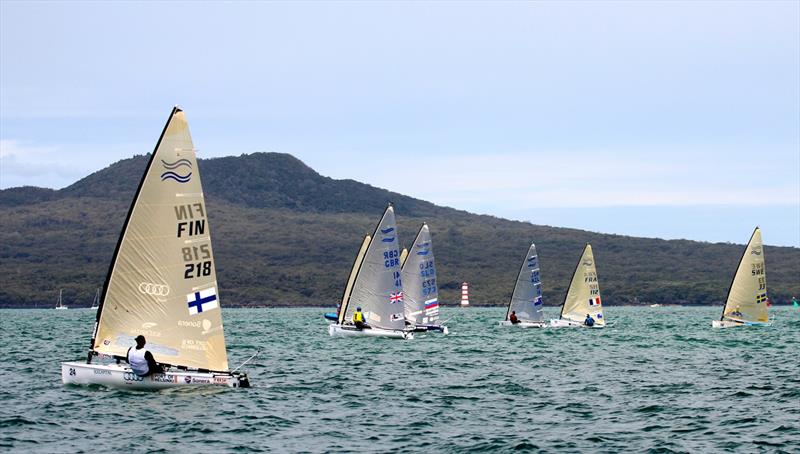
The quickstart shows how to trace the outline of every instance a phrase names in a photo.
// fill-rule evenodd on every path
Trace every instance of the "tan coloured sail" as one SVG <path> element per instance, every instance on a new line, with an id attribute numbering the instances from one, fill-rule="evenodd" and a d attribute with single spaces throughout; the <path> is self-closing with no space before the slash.
<path id="1" fill-rule="evenodd" d="M 756 227 L 742 257 L 731 285 L 721 319 L 752 322 L 769 322 L 768 314 L 765 260 L 760 228 Z"/>
<path id="2" fill-rule="evenodd" d="M 343 323 L 345 320 L 347 312 L 346 308 L 347 308 L 352 291 L 353 285 L 358 274 L 358 271 L 362 264 L 367 250 L 371 241 L 371 236 L 366 234 L 351 271 L 345 290 L 339 311 L 339 323 Z"/>
<path id="3" fill-rule="evenodd" d="M 185 115 L 180 109 L 174 108 L 149 163 L 120 238 L 106 285 L 92 347 L 97 353 L 124 356 L 138 334 L 146 336 L 148 348 L 158 362 L 192 368 L 227 371 L 228 365 L 208 219 L 197 162 Z"/>
<path id="4" fill-rule="evenodd" d="M 583 323 L 588 313 L 594 318 L 596 326 L 605 326 L 605 321 L 594 259 L 591 246 L 587 243 L 575 271 L 562 308 L 561 318 Z"/>

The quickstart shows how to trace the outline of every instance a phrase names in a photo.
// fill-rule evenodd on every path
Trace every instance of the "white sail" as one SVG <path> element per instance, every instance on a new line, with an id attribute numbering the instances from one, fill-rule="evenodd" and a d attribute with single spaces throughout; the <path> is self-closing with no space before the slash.
<path id="1" fill-rule="evenodd" d="M 509 304 L 505 320 L 508 320 L 512 310 L 516 313 L 517 318 L 521 321 L 543 322 L 544 320 L 542 295 L 538 257 L 536 251 L 535 245 L 531 244 L 525 259 L 521 266 Z"/>
<path id="2" fill-rule="evenodd" d="M 100 294 L 100 290 L 99 287 L 96 291 L 95 296 L 92 303 L 91 308 L 92 309 L 98 309 L 99 307 Z"/>
<path id="3" fill-rule="evenodd" d="M 374 233 L 368 240 L 368 244 L 362 260 L 355 272 L 355 278 L 349 296 L 345 295 L 340 313 L 340 323 L 350 320 L 357 307 L 361 307 L 364 314 L 366 323 L 373 327 L 389 330 L 403 330 L 405 326 L 404 309 L 403 301 L 404 297 L 401 276 L 399 243 L 393 207 L 389 205 L 385 211 Z"/>
<path id="4" fill-rule="evenodd" d="M 439 311 L 438 292 L 435 263 L 431 237 L 428 225 L 423 223 L 409 251 L 404 250 L 401 256 L 403 290 L 404 288 L 405 314 L 406 320 L 415 325 L 422 325 L 436 323 L 439 319 Z"/>
<path id="5" fill-rule="evenodd" d="M 573 275 L 562 309 L 561 318 L 581 323 L 585 320 L 587 314 L 594 318 L 596 326 L 600 327 L 605 325 L 598 280 L 591 245 L 587 243 Z"/>
<path id="6" fill-rule="evenodd" d="M 346 308 L 352 294 L 352 288 L 359 270 L 363 262 L 364 257 L 369 246 L 372 238 L 370 235 L 366 235 L 359 250 L 350 273 L 348 280 L 339 310 L 339 324 L 344 323 L 346 318 Z"/>
<path id="7" fill-rule="evenodd" d="M 55 309 L 64 310 L 69 308 L 63 304 L 63 298 L 62 300 L 63 293 L 63 289 L 59 289 L 59 295 L 57 303 L 55 307 Z"/>
<path id="8" fill-rule="evenodd" d="M 756 227 L 748 244 L 745 248 L 744 253 L 734 276 L 720 320 L 731 320 L 736 321 L 765 323 L 769 322 L 765 261 L 764 250 L 760 228 Z"/>
<path id="9" fill-rule="evenodd" d="M 145 335 L 149 349 L 158 362 L 175 366 L 227 372 L 228 364 L 208 218 L 195 152 L 184 113 L 174 108 L 148 164 L 126 220 L 109 272 L 99 310 L 92 345 L 92 352 L 124 357 L 138 335 Z"/>

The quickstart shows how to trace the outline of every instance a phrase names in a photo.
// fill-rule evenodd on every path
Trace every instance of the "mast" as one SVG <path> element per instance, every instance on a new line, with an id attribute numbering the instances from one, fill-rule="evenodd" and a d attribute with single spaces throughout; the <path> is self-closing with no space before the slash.
<path id="1" fill-rule="evenodd" d="M 578 262 L 575 267 L 573 274 L 570 280 L 570 285 L 567 289 L 564 297 L 564 301 L 562 304 L 561 310 L 559 318 L 563 318 L 563 312 L 566 305 L 567 299 L 572 283 L 581 263 L 586 250 L 590 243 L 587 242 L 585 247 L 579 258 Z"/>
<path id="2" fill-rule="evenodd" d="M 112 274 L 117 261 L 118 255 L 134 209 L 138 200 L 146 178 L 155 159 L 156 153 L 163 139 L 169 125 L 174 115 L 182 111 L 179 107 L 175 106 L 172 110 L 150 157 L 135 194 L 132 200 L 112 257 L 103 288 L 103 293 L 97 310 L 95 323 L 91 340 L 90 347 L 87 357 L 87 364 L 90 364 L 94 353 L 94 346 L 101 317 Z"/>
<path id="3" fill-rule="evenodd" d="M 736 270 L 734 271 L 730 286 L 726 297 L 726 301 L 723 306 L 723 310 L 720 319 L 721 322 L 724 318 L 730 297 L 730 294 L 733 288 L 733 285 L 737 276 L 739 267 L 740 267 L 742 262 L 745 259 L 750 248 L 750 244 L 753 240 L 753 238 L 760 227 L 758 225 L 752 233 L 750 238 L 745 246 L 744 251 L 741 258 L 737 265 Z"/>

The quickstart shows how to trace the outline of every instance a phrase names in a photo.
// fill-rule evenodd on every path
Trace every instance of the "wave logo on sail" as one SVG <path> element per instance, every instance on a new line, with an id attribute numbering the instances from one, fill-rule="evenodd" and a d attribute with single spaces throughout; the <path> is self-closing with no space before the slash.
<path id="1" fill-rule="evenodd" d="M 592 260 L 587 258 L 587 259 L 584 260 L 583 263 L 584 266 L 591 266 L 593 265 L 593 261 Z"/>
<path id="2" fill-rule="evenodd" d="M 182 183 L 186 183 L 191 180 L 192 172 L 192 163 L 187 159 L 179 159 L 172 163 L 162 160 L 161 161 L 163 166 L 166 171 L 161 174 L 161 181 L 172 180 Z M 181 173 L 189 171 L 185 175 Z"/>
<path id="3" fill-rule="evenodd" d="M 751 254 L 754 255 L 760 256 L 762 253 L 762 249 L 759 245 L 751 250 Z"/>
<path id="4" fill-rule="evenodd" d="M 429 254 L 430 252 L 430 242 L 423 242 L 425 243 L 417 244 L 417 247 L 420 249 L 417 253 L 417 255 L 424 256 Z"/>
<path id="5" fill-rule="evenodd" d="M 538 265 L 537 260 L 537 256 L 534 255 L 534 256 L 529 257 L 527 260 L 527 266 L 531 268 L 539 266 Z"/>
<path id="6" fill-rule="evenodd" d="M 396 237 L 394 236 L 385 236 L 391 234 L 396 230 L 392 227 L 385 229 L 381 229 L 380 231 L 384 236 L 384 238 L 382 238 L 382 242 L 387 243 L 391 243 L 395 241 Z"/>

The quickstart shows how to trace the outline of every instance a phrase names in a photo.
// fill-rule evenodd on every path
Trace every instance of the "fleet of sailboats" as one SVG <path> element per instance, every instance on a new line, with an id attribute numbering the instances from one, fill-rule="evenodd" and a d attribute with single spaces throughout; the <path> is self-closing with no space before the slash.
<path id="1" fill-rule="evenodd" d="M 62 362 L 62 381 L 66 384 L 94 384 L 130 388 L 159 388 L 210 385 L 249 387 L 248 375 L 229 369 L 208 217 L 195 152 L 184 113 L 177 106 L 172 111 L 148 163 L 130 207 L 110 265 L 99 307 L 86 361 Z M 136 336 L 146 337 L 148 349 L 158 363 L 165 367 L 165 372 L 142 376 L 136 374 L 126 362 Z"/>
<path id="2" fill-rule="evenodd" d="M 62 362 L 62 381 L 66 384 L 95 384 L 131 388 L 155 388 L 208 385 L 249 387 L 248 375 L 229 369 L 208 217 L 195 152 L 184 113 L 177 106 L 171 113 L 143 175 L 124 224 L 102 292 L 98 287 L 91 308 L 98 310 L 86 361 Z M 431 233 L 427 223 L 422 224 L 409 248 L 401 251 L 393 204 L 388 205 L 373 233 L 365 235 L 354 260 L 337 313 L 324 314 L 332 322 L 327 330 L 331 336 L 413 339 L 415 332 L 437 331 L 447 334 L 449 329 L 440 320 L 438 285 Z M 539 261 L 535 244 L 531 244 L 519 270 L 501 327 L 579 327 L 602 328 L 607 326 L 592 247 L 587 243 L 574 270 L 558 319 L 545 323 Z M 760 229 L 756 227 L 736 269 L 720 319 L 711 322 L 714 328 L 770 325 L 763 244 Z M 148 348 L 166 370 L 139 377 L 126 362 L 135 337 L 140 335 L 149 338 Z M 469 306 L 468 282 L 461 286 L 461 307 Z M 55 309 L 66 309 L 61 289 Z"/>
<path id="3" fill-rule="evenodd" d="M 359 336 L 382 337 L 401 339 L 413 339 L 412 330 L 407 329 L 405 321 L 404 296 L 401 273 L 399 241 L 393 206 L 389 204 L 384 213 L 373 234 L 365 237 L 359 250 L 349 276 L 342 299 L 337 321 L 329 325 L 329 335 L 334 336 Z M 352 321 L 356 310 L 362 313 L 367 327 L 360 328 Z"/>

